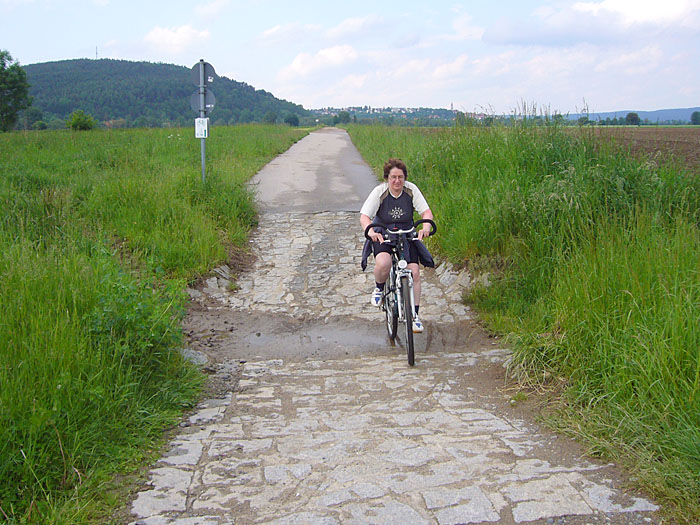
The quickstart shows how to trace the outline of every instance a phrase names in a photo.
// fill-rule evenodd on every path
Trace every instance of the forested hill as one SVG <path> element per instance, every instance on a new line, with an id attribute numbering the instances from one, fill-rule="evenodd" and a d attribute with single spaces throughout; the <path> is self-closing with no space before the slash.
<path id="1" fill-rule="evenodd" d="M 161 126 L 171 124 L 188 125 L 198 115 L 190 108 L 190 97 L 197 88 L 192 81 L 190 68 L 168 64 L 105 59 L 98 60 L 78 59 L 28 65 L 24 66 L 33 99 L 32 107 L 43 112 L 42 120 L 65 119 L 75 110 L 83 110 L 98 120 L 116 125 Z M 302 106 L 276 98 L 270 93 L 224 77 L 218 77 L 210 86 L 217 102 L 210 116 L 213 122 L 229 124 L 241 122 L 261 121 L 276 116 L 279 121 L 292 113 L 300 117 L 310 114 Z"/>

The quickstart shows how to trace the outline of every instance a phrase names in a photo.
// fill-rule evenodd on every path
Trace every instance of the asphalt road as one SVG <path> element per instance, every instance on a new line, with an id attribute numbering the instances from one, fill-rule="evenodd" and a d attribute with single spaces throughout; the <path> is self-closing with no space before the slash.
<path id="1" fill-rule="evenodd" d="M 268 164 L 250 182 L 256 189 L 256 198 L 262 212 L 291 212 L 358 211 L 369 193 L 379 182 L 362 158 L 345 131 L 335 128 L 324 128 L 312 134 L 312 138 L 300 141 Z"/>

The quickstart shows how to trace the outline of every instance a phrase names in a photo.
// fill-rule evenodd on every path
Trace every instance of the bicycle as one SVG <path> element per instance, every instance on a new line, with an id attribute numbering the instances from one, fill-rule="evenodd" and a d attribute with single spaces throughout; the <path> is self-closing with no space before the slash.
<path id="1" fill-rule="evenodd" d="M 416 226 L 428 222 L 431 226 L 430 236 L 436 233 L 437 227 L 431 219 L 420 219 L 408 230 L 390 229 L 381 223 L 375 222 L 368 225 L 364 232 L 365 238 L 370 239 L 368 235 L 370 228 L 381 228 L 384 237 L 392 249 L 392 263 L 389 276 L 383 289 L 381 308 L 385 312 L 387 332 L 391 341 L 395 340 L 397 334 L 399 321 L 405 325 L 406 345 L 407 357 L 409 366 L 414 366 L 415 361 L 413 333 L 413 321 L 415 314 L 415 302 L 413 288 L 413 279 L 411 270 L 407 268 L 408 264 L 404 252 L 408 242 L 415 240 L 417 237 Z"/>

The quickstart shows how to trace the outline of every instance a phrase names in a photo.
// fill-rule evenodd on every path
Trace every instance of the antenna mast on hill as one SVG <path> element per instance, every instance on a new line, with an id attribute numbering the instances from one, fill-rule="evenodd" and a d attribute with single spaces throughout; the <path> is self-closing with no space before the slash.
<path id="1" fill-rule="evenodd" d="M 97 60 L 98 58 L 98 49 L 96 45 L 95 59 Z"/>

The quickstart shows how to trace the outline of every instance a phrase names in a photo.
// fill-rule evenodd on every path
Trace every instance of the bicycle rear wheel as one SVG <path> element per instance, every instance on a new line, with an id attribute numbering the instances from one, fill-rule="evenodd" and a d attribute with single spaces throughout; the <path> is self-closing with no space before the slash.
<path id="1" fill-rule="evenodd" d="M 401 277 L 401 294 L 405 321 L 406 347 L 408 363 L 410 366 L 414 366 L 414 344 L 412 324 L 413 320 L 413 314 L 410 295 L 411 291 L 409 287 L 409 281 L 408 277 Z"/>
<path id="2" fill-rule="evenodd" d="M 394 287 L 390 287 L 388 282 L 386 286 L 387 288 L 383 297 L 384 303 L 384 307 L 386 319 L 386 326 L 389 337 L 393 342 L 397 334 L 398 320 L 398 308 L 395 291 Z"/>

